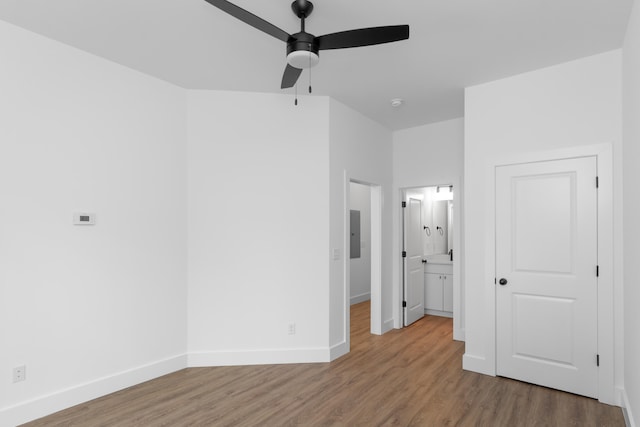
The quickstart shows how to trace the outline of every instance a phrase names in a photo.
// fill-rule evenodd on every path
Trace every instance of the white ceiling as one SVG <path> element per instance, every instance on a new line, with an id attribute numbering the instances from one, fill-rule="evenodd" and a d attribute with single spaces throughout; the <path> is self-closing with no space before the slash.
<path id="1" fill-rule="evenodd" d="M 328 95 L 395 130 L 462 116 L 464 87 L 602 52 L 621 47 L 632 0 L 315 0 L 315 11 L 307 21 L 307 32 L 317 35 L 352 29 L 386 25 L 410 24 L 410 40 L 377 46 L 321 52 L 321 63 L 312 70 L 313 95 Z M 294 94 L 292 90 L 280 90 L 281 75 L 286 64 L 284 43 L 241 22 L 201 0 L 0 0 L 0 19 L 186 88 L 284 93 Z M 291 33 L 299 31 L 299 22 L 290 9 L 291 0 L 233 0 L 236 4 Z M 407 101 L 400 109 L 392 109 L 389 101 L 397 96 Z M 306 91 L 308 78 L 306 72 L 300 77 L 299 92 Z"/>

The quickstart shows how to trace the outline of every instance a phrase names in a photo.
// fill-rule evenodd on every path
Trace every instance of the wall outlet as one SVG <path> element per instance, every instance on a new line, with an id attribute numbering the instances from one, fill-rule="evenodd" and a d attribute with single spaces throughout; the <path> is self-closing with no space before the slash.
<path id="1" fill-rule="evenodd" d="M 294 323 L 290 323 L 288 326 L 288 334 L 291 335 L 295 335 L 296 333 L 296 324 Z"/>
<path id="2" fill-rule="evenodd" d="M 27 366 L 24 365 L 16 367 L 13 370 L 13 382 L 15 383 L 23 381 L 27 380 L 26 379 L 26 367 Z"/>

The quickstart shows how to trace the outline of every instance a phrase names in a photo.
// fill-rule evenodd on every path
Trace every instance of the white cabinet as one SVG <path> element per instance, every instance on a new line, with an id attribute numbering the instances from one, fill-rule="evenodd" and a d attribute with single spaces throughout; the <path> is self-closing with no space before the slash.
<path id="1" fill-rule="evenodd" d="M 443 311 L 443 295 L 442 274 L 432 273 L 425 273 L 425 302 L 424 307 L 428 310 L 436 310 Z"/>
<path id="2" fill-rule="evenodd" d="M 429 314 L 447 316 L 452 316 L 453 308 L 453 279 L 452 264 L 443 264 L 427 263 L 425 266 L 425 312 Z"/>
<path id="3" fill-rule="evenodd" d="M 453 312 L 453 274 L 447 274 L 443 276 L 443 311 L 448 312 Z"/>

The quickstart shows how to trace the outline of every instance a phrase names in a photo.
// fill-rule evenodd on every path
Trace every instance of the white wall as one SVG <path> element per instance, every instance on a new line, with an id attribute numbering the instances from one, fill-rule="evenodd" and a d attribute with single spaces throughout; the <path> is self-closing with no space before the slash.
<path id="1" fill-rule="evenodd" d="M 464 189 L 462 183 L 464 155 L 464 118 L 450 120 L 394 132 L 393 137 L 393 206 L 400 206 L 401 196 L 401 189 L 430 186 L 442 184 L 454 184 L 455 210 L 454 232 L 460 237 L 460 249 L 453 247 L 457 262 L 455 264 L 454 279 L 459 282 L 456 287 L 454 298 L 460 302 L 459 313 L 454 314 L 454 338 L 464 340 L 464 297 L 461 284 L 464 283 L 464 274 L 461 268 L 464 244 L 462 226 L 464 211 L 463 199 Z M 396 328 L 401 327 L 400 303 L 402 292 L 402 275 L 400 257 L 396 256 L 393 259 L 393 277 L 394 283 Z M 393 209 L 393 254 L 399 254 L 402 246 L 401 221 L 401 208 Z"/>
<path id="2" fill-rule="evenodd" d="M 615 306 L 615 383 L 621 386 L 622 346 L 620 335 L 622 330 L 621 257 L 622 240 L 621 217 L 621 51 L 613 51 L 595 56 L 465 89 L 465 163 L 464 170 L 465 192 L 465 254 L 464 258 L 466 305 L 466 350 L 464 362 L 465 368 L 487 373 L 495 373 L 495 346 L 493 301 L 492 238 L 490 232 L 494 215 L 491 189 L 493 184 L 492 167 L 500 159 L 517 157 L 528 158 L 525 154 L 598 144 L 613 144 L 613 183 L 603 184 L 613 188 L 613 240 L 614 264 L 606 267 L 607 274 L 614 274 Z M 600 340 L 613 339 L 613 328 Z"/>
<path id="3" fill-rule="evenodd" d="M 393 132 L 393 163 L 394 183 L 398 188 L 422 187 L 449 183 L 451 179 L 461 177 L 463 173 L 464 135 L 464 118 L 459 118 Z"/>
<path id="4" fill-rule="evenodd" d="M 360 211 L 360 257 L 350 259 L 350 304 L 356 304 L 365 301 L 370 300 L 371 280 L 371 224 L 371 190 L 369 186 L 353 182 L 350 182 L 350 209 Z"/>
<path id="5" fill-rule="evenodd" d="M 349 181 L 353 180 L 379 186 L 383 196 L 382 217 L 382 233 L 381 237 L 382 253 L 380 301 L 376 299 L 376 290 L 372 289 L 372 311 L 379 303 L 381 312 L 377 327 L 382 334 L 392 328 L 393 320 L 392 315 L 391 244 L 391 207 L 388 202 L 391 198 L 392 173 L 391 168 L 391 132 L 387 129 L 357 112 L 334 100 L 330 100 L 330 242 L 327 255 L 330 259 L 330 344 L 332 351 L 332 359 L 348 351 L 349 341 L 349 320 L 346 315 L 349 305 L 349 285 L 347 277 L 348 253 L 347 226 Z M 339 249 L 339 260 L 332 260 L 333 249 Z"/>
<path id="6" fill-rule="evenodd" d="M 267 363 L 328 361 L 328 299 L 329 267 L 328 263 L 329 207 L 329 100 L 322 97 L 303 97 L 296 108 L 292 96 L 226 92 L 190 91 L 189 96 L 188 156 L 189 290 L 189 366 Z M 290 335 L 288 328 L 291 323 L 296 323 L 296 335 Z"/>
<path id="7" fill-rule="evenodd" d="M 183 90 L 4 23 L 0 24 L 0 181 L 0 425 L 13 425 L 183 367 L 186 361 L 186 203 L 186 96 Z M 96 226 L 72 226 L 72 213 L 83 211 L 97 213 Z M 13 384 L 12 368 L 25 364 L 28 380 Z"/>
<path id="8" fill-rule="evenodd" d="M 624 314 L 624 343 L 625 355 L 624 384 L 627 398 L 625 403 L 628 412 L 636 423 L 640 422 L 640 332 L 640 311 L 637 306 L 640 299 L 640 226 L 638 218 L 640 218 L 640 194 L 637 187 L 640 182 L 640 110 L 640 4 L 635 2 L 627 31 L 623 52 L 623 97 L 624 185 Z"/>
<path id="9" fill-rule="evenodd" d="M 325 361 L 349 348 L 344 254 L 346 201 L 349 197 L 345 177 L 381 185 L 384 198 L 391 199 L 391 132 L 339 103 L 321 97 L 303 98 L 296 109 L 290 96 L 195 91 L 189 92 L 0 22 L 0 47 L 5 65 L 0 68 L 0 142 L 0 286 L 0 424 L 11 426 L 187 366 Z M 390 262 L 381 264 L 380 329 L 392 323 Z M 72 213 L 80 211 L 96 212 L 97 224 L 92 227 L 72 227 Z M 383 259 L 390 260 L 390 207 L 384 205 Z M 27 382 L 12 384 L 12 368 L 27 365 Z M 340 248 L 340 261 L 330 261 L 331 247 Z M 329 352 L 330 343 L 337 343 L 338 352 Z M 296 334 L 288 334 L 293 322 Z"/>

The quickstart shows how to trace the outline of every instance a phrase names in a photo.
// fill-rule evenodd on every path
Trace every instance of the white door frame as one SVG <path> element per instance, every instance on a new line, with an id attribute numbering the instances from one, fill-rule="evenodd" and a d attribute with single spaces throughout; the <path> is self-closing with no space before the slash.
<path id="1" fill-rule="evenodd" d="M 485 171 L 486 194 L 485 241 L 485 268 L 484 289 L 486 313 L 484 329 L 488 362 L 493 366 L 493 370 L 485 373 L 496 376 L 496 303 L 495 298 L 496 288 L 494 281 L 496 276 L 495 243 L 495 175 L 496 167 L 514 164 L 591 156 L 597 157 L 597 171 L 600 182 L 598 196 L 598 263 L 600 270 L 598 281 L 598 352 L 600 356 L 598 400 L 608 404 L 620 404 L 620 396 L 615 387 L 615 354 L 614 347 L 615 325 L 614 296 L 616 292 L 614 285 L 613 198 L 613 160 L 611 144 L 596 144 L 598 145 L 580 146 L 564 149 L 526 153 L 512 154 L 497 156 L 487 161 Z"/>
<path id="2" fill-rule="evenodd" d="M 345 329 L 345 340 L 347 344 L 347 349 L 350 351 L 350 270 L 350 263 L 347 257 L 349 245 L 350 227 L 350 183 L 353 182 L 370 187 L 371 200 L 370 237 L 371 262 L 370 317 L 370 332 L 380 336 L 383 332 L 382 311 L 382 189 L 380 185 L 352 178 L 345 174 L 345 209 L 344 216 L 345 232 L 343 246 L 343 253 L 345 254 L 344 273 Z"/>
<path id="3" fill-rule="evenodd" d="M 463 232 L 462 228 L 464 211 L 463 204 L 463 195 L 462 180 L 456 176 L 439 182 L 400 188 L 398 193 L 399 197 L 399 201 L 396 208 L 400 216 L 397 226 L 398 243 L 401 252 L 403 245 L 402 214 L 401 201 L 405 200 L 406 191 L 419 188 L 442 186 L 443 185 L 453 185 L 454 193 L 453 199 L 454 207 L 454 220 L 453 224 L 454 230 L 453 244 L 454 248 L 453 277 L 453 339 L 459 341 L 465 341 L 465 334 L 463 312 L 463 304 L 464 294 L 462 286 L 463 280 L 463 272 L 461 267 L 463 263 L 462 236 Z M 397 299 L 394 309 L 395 327 L 399 329 L 403 327 L 403 315 L 402 298 L 404 285 L 402 260 L 398 252 L 400 265 L 398 281 L 399 285 L 396 291 Z"/>

